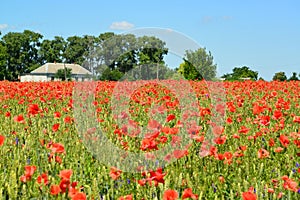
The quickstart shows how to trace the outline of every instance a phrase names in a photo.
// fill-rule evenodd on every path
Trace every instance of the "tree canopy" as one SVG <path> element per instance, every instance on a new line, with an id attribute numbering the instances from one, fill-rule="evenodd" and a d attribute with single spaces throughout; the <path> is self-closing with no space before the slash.
<path id="1" fill-rule="evenodd" d="M 49 39 L 42 40 L 43 36 L 39 33 L 26 30 L 23 32 L 10 32 L 3 36 L 0 41 L 0 80 L 6 79 L 12 81 L 17 80 L 22 73 L 27 73 L 48 62 L 53 62 L 76 63 L 91 71 L 93 75 L 101 79 L 110 79 L 114 80 L 118 77 L 123 76 L 133 69 L 142 71 L 139 75 L 146 74 L 155 74 L 157 78 L 167 71 L 163 58 L 168 52 L 164 42 L 157 38 L 152 36 L 147 36 L 137 37 L 132 34 L 117 35 L 111 32 L 103 33 L 98 36 L 91 36 L 87 35 L 81 36 L 71 36 L 65 39 L 59 36 L 55 36 L 53 40 Z M 160 70 L 156 69 L 158 65 L 162 68 Z"/>
<path id="2" fill-rule="evenodd" d="M 287 80 L 290 81 L 297 81 L 300 79 L 297 77 L 297 73 L 296 72 L 292 72 L 292 76 Z M 300 78 L 300 73 L 299 76 Z"/>
<path id="3" fill-rule="evenodd" d="M 70 68 L 65 68 L 63 69 L 58 69 L 56 73 L 55 74 L 55 78 L 57 78 L 63 81 L 68 80 L 72 79 L 71 78 L 72 73 L 72 69 Z"/>
<path id="4" fill-rule="evenodd" d="M 2 36 L 0 40 L 0 80 L 7 80 L 14 81 L 18 80 L 20 75 L 27 73 L 48 62 L 71 63 L 77 63 L 93 73 L 94 78 L 104 80 L 118 80 L 122 77 L 130 80 L 145 79 L 163 79 L 171 77 L 177 72 L 185 78 L 189 80 L 200 80 L 202 79 L 211 80 L 215 79 L 217 65 L 214 63 L 212 53 L 204 48 L 200 48 L 196 50 L 186 50 L 182 63 L 175 69 L 170 69 L 164 61 L 164 57 L 168 54 L 168 49 L 165 42 L 154 36 L 142 36 L 138 37 L 132 34 L 116 34 L 112 32 L 108 32 L 102 33 L 98 36 L 85 35 L 81 36 L 72 36 L 65 38 L 56 35 L 53 39 L 43 39 L 43 35 L 29 30 L 25 30 L 22 32 L 10 32 Z M 222 77 L 226 80 L 239 80 L 249 78 L 252 80 L 258 80 L 258 72 L 252 70 L 246 66 L 233 68 L 232 73 L 224 74 Z M 279 72 L 274 75 L 273 80 L 298 80 L 297 73 L 293 72 L 292 76 L 287 79 L 285 72 Z"/>
<path id="5" fill-rule="evenodd" d="M 38 52 L 38 48 L 40 45 L 40 40 L 43 36 L 41 34 L 37 33 L 27 30 L 22 33 L 14 32 L 10 32 L 2 37 L 2 41 L 6 48 L 6 52 L 9 56 L 6 57 L 6 67 L 7 71 L 6 75 L 6 79 L 11 80 L 17 80 L 19 76 L 23 73 L 27 73 L 33 70 L 39 66 L 38 58 L 39 58 Z"/>
<path id="6" fill-rule="evenodd" d="M 258 72 L 252 70 L 248 67 L 246 66 L 242 66 L 244 67 L 235 67 L 232 71 L 234 72 L 226 74 L 225 74 L 220 78 L 225 78 L 225 80 L 233 81 L 246 79 L 249 78 L 252 80 L 257 80 L 258 78 Z"/>
<path id="7" fill-rule="evenodd" d="M 216 70 L 217 66 L 213 62 L 213 55 L 212 57 L 210 50 L 208 53 L 205 48 L 200 48 L 194 51 L 188 50 L 186 51 L 183 63 L 180 64 L 178 71 L 181 74 L 187 79 L 189 80 L 193 80 L 197 79 L 200 80 L 204 78 L 206 80 L 211 80 L 215 78 L 216 76 Z"/>
<path id="8" fill-rule="evenodd" d="M 278 72 L 276 73 L 275 73 L 272 79 L 274 81 L 286 81 L 287 79 L 287 75 L 286 77 L 285 72 Z"/>

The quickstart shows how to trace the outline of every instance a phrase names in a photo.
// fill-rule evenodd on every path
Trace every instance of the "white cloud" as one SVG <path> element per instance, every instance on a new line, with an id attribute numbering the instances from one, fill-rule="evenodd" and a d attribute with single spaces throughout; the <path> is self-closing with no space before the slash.
<path id="1" fill-rule="evenodd" d="M 4 29 L 8 28 L 8 25 L 6 24 L 0 24 L 0 30 L 4 30 Z"/>
<path id="2" fill-rule="evenodd" d="M 205 23 L 209 23 L 213 22 L 214 18 L 211 16 L 203 16 L 202 18 L 202 22 Z"/>
<path id="3" fill-rule="evenodd" d="M 121 21 L 123 22 L 113 22 L 110 26 L 109 28 L 113 30 L 125 30 L 130 29 L 134 27 L 134 24 L 132 24 L 126 21 Z"/>
<path id="4" fill-rule="evenodd" d="M 222 19 L 227 21 L 228 20 L 232 20 L 233 18 L 233 17 L 229 15 L 224 15 L 226 16 L 222 16 Z"/>

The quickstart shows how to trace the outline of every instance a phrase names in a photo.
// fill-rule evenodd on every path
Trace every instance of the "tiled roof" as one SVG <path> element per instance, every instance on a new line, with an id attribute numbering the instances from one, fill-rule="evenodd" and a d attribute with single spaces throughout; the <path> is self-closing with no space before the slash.
<path id="1" fill-rule="evenodd" d="M 73 69 L 71 70 L 72 74 L 91 74 L 91 72 L 89 71 L 77 64 L 73 64 L 59 63 L 47 63 L 32 71 L 31 74 L 40 73 L 38 74 L 43 73 L 47 74 L 51 73 L 54 74 L 56 73 L 58 69 L 64 69 L 64 67 Z"/>

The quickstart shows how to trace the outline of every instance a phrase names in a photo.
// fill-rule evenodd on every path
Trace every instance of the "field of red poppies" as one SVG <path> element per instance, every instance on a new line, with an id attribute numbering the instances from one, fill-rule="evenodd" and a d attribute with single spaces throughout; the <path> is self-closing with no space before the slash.
<path id="1" fill-rule="evenodd" d="M 267 82 L 261 81 L 223 82 L 226 94 L 224 101 L 212 101 L 211 94 L 205 81 L 175 81 L 162 84 L 154 81 L 145 81 L 133 91 L 120 90 L 117 95 L 113 95 L 118 82 L 97 82 L 93 99 L 84 103 L 85 97 L 77 94 L 78 99 L 73 99 L 76 82 L 59 82 L 19 83 L 3 81 L 0 85 L 0 199 L 160 199 L 241 199 L 245 200 L 260 199 L 300 199 L 300 82 Z M 126 159 L 127 154 L 109 153 L 97 146 L 103 145 L 103 133 L 108 141 L 123 152 L 144 155 L 153 165 L 140 163 L 136 160 L 129 160 L 130 167 L 135 167 L 134 172 L 124 168 L 122 159 Z M 192 91 L 179 95 L 166 87 L 172 85 L 183 85 L 188 83 Z M 155 153 L 167 147 L 162 157 L 165 162 L 158 162 Z M 113 165 L 109 162 L 105 163 L 102 154 L 120 161 Z M 195 94 L 194 102 L 183 101 L 185 94 Z M 93 106 L 94 113 L 84 112 Z M 123 112 L 123 105 L 127 106 L 127 112 Z M 99 136 L 98 128 L 102 130 L 102 136 Z M 128 98 L 121 98 L 125 93 Z"/>

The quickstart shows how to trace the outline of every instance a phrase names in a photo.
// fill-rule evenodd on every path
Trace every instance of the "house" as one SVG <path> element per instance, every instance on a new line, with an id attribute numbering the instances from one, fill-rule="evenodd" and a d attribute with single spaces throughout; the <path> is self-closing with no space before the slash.
<path id="1" fill-rule="evenodd" d="M 20 80 L 21 82 L 36 81 L 52 81 L 59 80 L 54 77 L 56 73 L 59 69 L 63 69 L 68 68 L 72 69 L 71 80 L 78 81 L 84 81 L 91 80 L 91 77 L 92 73 L 86 69 L 77 64 L 56 63 L 47 63 L 27 74 L 25 74 L 21 75 Z"/>

